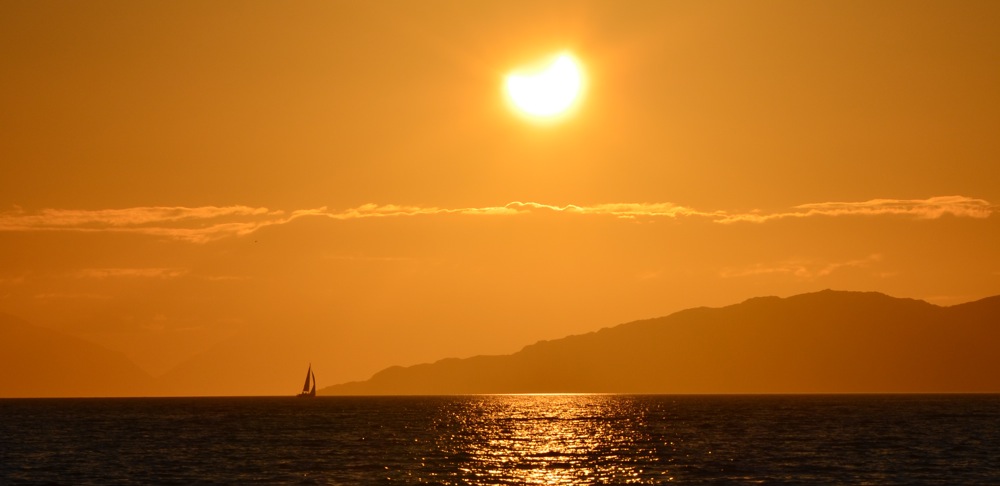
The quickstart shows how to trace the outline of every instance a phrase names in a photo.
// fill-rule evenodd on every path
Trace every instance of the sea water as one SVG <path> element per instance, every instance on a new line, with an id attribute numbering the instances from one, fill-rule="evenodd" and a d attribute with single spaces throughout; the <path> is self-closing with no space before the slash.
<path id="1" fill-rule="evenodd" d="M 663 484 L 1000 484 L 1000 395 L 664 396 L 594 395 L 500 395 L 492 396 L 404 397 L 51 399 L 0 399 L 0 484 L 234 484 L 257 483 L 310 484 Z"/>

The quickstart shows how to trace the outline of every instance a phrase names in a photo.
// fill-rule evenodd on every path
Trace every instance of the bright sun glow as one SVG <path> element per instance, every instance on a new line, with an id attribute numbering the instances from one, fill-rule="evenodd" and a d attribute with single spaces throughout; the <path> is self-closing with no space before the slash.
<path id="1" fill-rule="evenodd" d="M 515 107 L 528 116 L 547 119 L 561 115 L 571 108 L 582 92 L 583 84 L 582 70 L 576 60 L 570 54 L 564 53 L 557 56 L 549 63 L 539 68 L 518 70 L 508 75 L 505 80 L 506 93 Z"/>

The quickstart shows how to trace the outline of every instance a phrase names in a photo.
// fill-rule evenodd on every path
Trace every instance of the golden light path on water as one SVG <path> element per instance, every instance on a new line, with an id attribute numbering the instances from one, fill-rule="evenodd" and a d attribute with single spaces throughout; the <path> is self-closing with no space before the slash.
<path id="1" fill-rule="evenodd" d="M 450 419 L 465 423 L 464 431 L 475 437 L 453 438 L 467 445 L 468 467 L 461 468 L 464 475 L 475 477 L 477 484 L 584 484 L 612 479 L 619 484 L 633 484 L 650 482 L 649 471 L 644 471 L 640 465 L 656 461 L 655 453 L 643 446 L 650 442 L 643 432 L 643 418 L 634 408 L 622 407 L 622 401 L 613 395 L 506 395 L 494 397 L 485 396 L 459 416 L 453 415 Z M 668 472 L 660 470 L 656 482 L 672 480 Z"/>
<path id="2" fill-rule="evenodd" d="M 0 436 L 5 438 L 0 466 L 0 484 L 430 484 L 442 486 L 644 484 L 1000 484 L 1000 398 L 996 395 L 803 395 L 772 396 L 551 395 L 466 395 L 456 396 L 323 397 L 311 401 L 287 397 L 231 397 L 119 399 L 0 399 Z"/>

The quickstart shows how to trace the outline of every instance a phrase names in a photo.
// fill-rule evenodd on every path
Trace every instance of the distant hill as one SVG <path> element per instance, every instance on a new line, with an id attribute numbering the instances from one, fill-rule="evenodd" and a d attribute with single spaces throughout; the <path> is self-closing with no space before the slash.
<path id="1" fill-rule="evenodd" d="M 366 381 L 330 386 L 319 391 L 325 395 L 380 394 L 451 394 L 575 392 L 668 393 L 849 393 L 1000 392 L 1000 296 L 951 307 L 939 307 L 920 300 L 894 298 L 882 294 L 828 290 L 785 298 L 763 297 L 720 308 L 694 308 L 664 317 L 633 322 L 595 332 L 537 343 L 511 355 L 442 360 L 435 363 L 384 369 Z"/>
<path id="2" fill-rule="evenodd" d="M 100 396 L 136 396 L 150 394 L 152 378 L 124 356 L 84 340 L 52 330 L 35 326 L 9 315 L 0 314 L 0 397 L 77 397 Z"/>

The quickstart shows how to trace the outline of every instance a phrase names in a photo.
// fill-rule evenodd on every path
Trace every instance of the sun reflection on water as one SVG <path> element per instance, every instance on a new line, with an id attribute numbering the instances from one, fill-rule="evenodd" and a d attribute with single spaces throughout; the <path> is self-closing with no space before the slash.
<path id="1" fill-rule="evenodd" d="M 448 437 L 444 446 L 452 448 L 452 453 L 463 459 L 462 475 L 472 482 L 484 484 L 591 484 L 597 482 L 613 482 L 617 484 L 634 484 L 668 481 L 665 470 L 653 475 L 640 467 L 657 461 L 656 453 L 639 444 L 650 443 L 644 432 L 644 416 L 633 407 L 622 407 L 622 401 L 612 396 L 593 395 L 499 395 L 478 397 L 463 410 L 454 410 L 444 420 L 451 423 L 446 426 L 459 434 Z"/>

